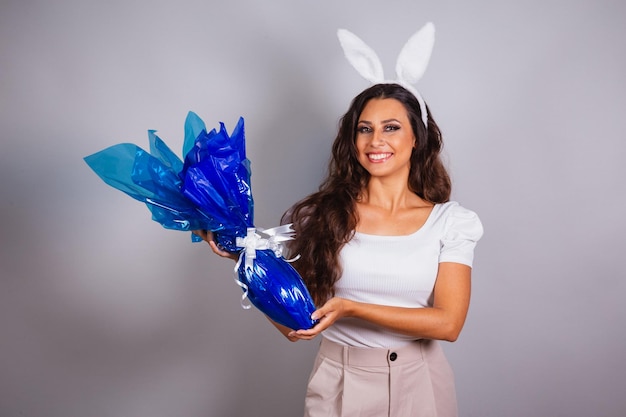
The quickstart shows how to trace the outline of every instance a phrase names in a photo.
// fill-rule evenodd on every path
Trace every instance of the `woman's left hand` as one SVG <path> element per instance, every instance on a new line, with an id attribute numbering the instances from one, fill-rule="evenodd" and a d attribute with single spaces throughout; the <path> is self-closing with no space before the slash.
<path id="1" fill-rule="evenodd" d="M 294 339 L 309 340 L 313 339 L 324 330 L 329 327 L 339 319 L 348 315 L 348 310 L 350 301 L 339 297 L 334 297 L 329 300 L 312 314 L 312 319 L 320 321 L 313 328 L 306 330 L 299 330 L 290 332 L 287 336 L 290 340 Z"/>

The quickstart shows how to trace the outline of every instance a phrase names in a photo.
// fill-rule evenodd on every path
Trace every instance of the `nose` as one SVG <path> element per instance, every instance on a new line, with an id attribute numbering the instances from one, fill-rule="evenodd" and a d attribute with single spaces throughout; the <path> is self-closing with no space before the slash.
<path id="1" fill-rule="evenodd" d="M 378 130 L 377 130 L 373 132 L 372 138 L 371 145 L 375 147 L 382 146 L 386 143 L 382 133 Z"/>

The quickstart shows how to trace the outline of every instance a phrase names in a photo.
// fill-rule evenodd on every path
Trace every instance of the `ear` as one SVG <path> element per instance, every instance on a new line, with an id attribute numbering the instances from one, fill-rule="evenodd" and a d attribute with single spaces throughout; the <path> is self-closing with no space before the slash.
<path id="1" fill-rule="evenodd" d="M 347 30 L 343 29 L 339 29 L 337 35 L 346 57 L 351 64 L 359 73 L 362 77 L 375 84 L 384 81 L 384 75 L 382 65 L 376 53 L 371 48 L 355 35 Z"/>
<path id="2" fill-rule="evenodd" d="M 398 57 L 396 67 L 396 71 L 399 81 L 403 81 L 414 85 L 423 75 L 428 65 L 433 49 L 435 37 L 435 28 L 433 23 L 428 22 L 417 32 L 409 39 L 402 49 Z"/>

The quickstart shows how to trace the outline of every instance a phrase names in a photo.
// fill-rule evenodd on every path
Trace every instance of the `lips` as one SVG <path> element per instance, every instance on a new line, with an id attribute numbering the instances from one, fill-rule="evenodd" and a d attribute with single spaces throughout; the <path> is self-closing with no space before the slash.
<path id="1" fill-rule="evenodd" d="M 384 162 L 390 158 L 393 154 L 391 153 L 368 153 L 367 155 L 369 160 L 374 163 L 377 163 Z"/>

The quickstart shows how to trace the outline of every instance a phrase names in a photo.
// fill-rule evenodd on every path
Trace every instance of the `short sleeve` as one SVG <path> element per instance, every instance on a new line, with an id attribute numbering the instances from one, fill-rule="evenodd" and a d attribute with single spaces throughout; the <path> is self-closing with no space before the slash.
<path id="1" fill-rule="evenodd" d="M 483 234 L 483 227 L 478 215 L 474 212 L 464 208 L 458 204 L 454 204 L 449 208 L 449 212 L 445 224 L 443 237 L 441 241 L 441 249 L 439 258 L 439 262 L 454 262 L 472 266 L 475 246 Z"/>

